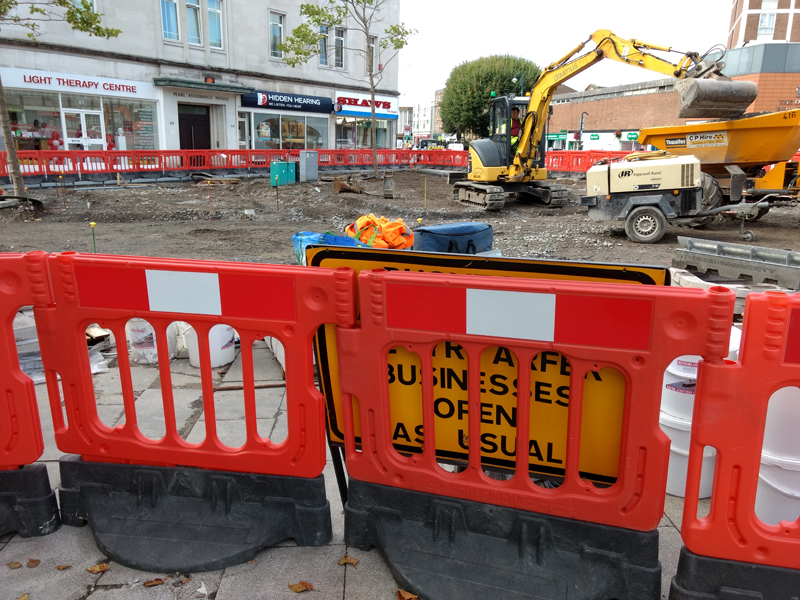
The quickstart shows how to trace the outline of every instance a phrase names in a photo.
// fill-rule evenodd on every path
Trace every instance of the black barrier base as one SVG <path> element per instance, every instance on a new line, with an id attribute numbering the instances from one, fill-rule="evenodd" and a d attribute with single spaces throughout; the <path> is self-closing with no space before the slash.
<path id="1" fill-rule="evenodd" d="M 65 456 L 60 460 L 61 482 L 59 492 L 63 523 L 81 527 L 87 520 L 99 548 L 114 560 L 136 569 L 164 572 L 196 572 L 218 569 L 251 560 L 258 550 L 292 537 L 300 546 L 317 546 L 327 544 L 332 538 L 331 516 L 322 476 L 312 479 L 205 470 L 185 467 L 162 467 L 84 462 L 77 456 Z"/>
<path id="2" fill-rule="evenodd" d="M 639 532 L 512 509 L 351 480 L 345 514 L 346 544 L 364 551 L 376 546 L 385 558 L 400 586 L 428 600 L 568 600 L 655 600 L 660 598 L 661 565 L 658 560 L 658 531 Z"/>
<path id="3" fill-rule="evenodd" d="M 684 546 L 681 550 L 677 573 L 672 579 L 669 600 L 797 600 L 800 596 L 800 570 L 776 567 L 712 558 L 694 554 Z"/>
<path id="4" fill-rule="evenodd" d="M 15 531 L 22 537 L 34 537 L 43 536 L 58 530 L 60 526 L 59 513 L 55 493 L 51 488 L 46 466 L 40 462 L 10 471 L 0 471 L 0 535 Z"/>

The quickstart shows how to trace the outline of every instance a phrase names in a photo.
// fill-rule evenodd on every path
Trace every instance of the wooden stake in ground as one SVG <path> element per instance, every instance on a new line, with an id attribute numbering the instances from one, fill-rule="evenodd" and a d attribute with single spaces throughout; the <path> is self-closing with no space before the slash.
<path id="1" fill-rule="evenodd" d="M 427 212 L 427 177 L 425 177 L 424 180 L 424 213 L 426 216 Z"/>
<path id="2" fill-rule="evenodd" d="M 90 223 L 92 235 L 93 253 L 96 253 L 95 229 L 96 222 L 92 222 Z"/>
<path id="3" fill-rule="evenodd" d="M 275 176 L 276 197 L 276 210 L 278 214 L 279 212 L 279 192 L 278 175 Z"/>
<path id="4" fill-rule="evenodd" d="M 211 185 L 210 180 L 207 180 L 207 184 L 209 197 L 210 219 L 211 220 L 213 220 L 213 208 L 211 196 Z"/>

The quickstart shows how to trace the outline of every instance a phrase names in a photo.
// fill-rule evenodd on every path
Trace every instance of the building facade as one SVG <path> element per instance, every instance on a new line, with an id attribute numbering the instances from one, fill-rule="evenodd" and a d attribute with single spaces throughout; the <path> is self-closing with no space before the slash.
<path id="1" fill-rule="evenodd" d="M 410 144 L 413 140 L 414 114 L 414 107 L 399 107 L 399 114 L 397 130 L 398 147 L 404 147 L 405 144 Z"/>
<path id="2" fill-rule="evenodd" d="M 443 123 L 441 117 L 440 106 L 445 89 L 441 89 L 437 91 L 436 89 L 434 102 L 433 115 L 432 134 L 435 135 L 444 133 Z"/>
<path id="3" fill-rule="evenodd" d="M 731 7 L 731 15 L 727 45 L 727 49 L 740 48 L 745 44 L 757 41 L 779 41 L 800 42 L 800 2 L 796 0 L 733 0 Z"/>
<path id="4" fill-rule="evenodd" d="M 103 15 L 103 25 L 123 30 L 119 37 L 107 41 L 76 32 L 66 23 L 50 22 L 42 24 L 43 35 L 32 41 L 21 28 L 6 25 L 0 33 L 0 72 L 19 150 L 50 149 L 124 150 L 189 149 L 334 149 L 371 147 L 371 101 L 367 65 L 377 62 L 380 75 L 375 98 L 378 147 L 395 147 L 399 109 L 398 60 L 379 48 L 384 29 L 399 22 L 399 0 L 389 0 L 368 39 L 350 19 L 340 27 L 325 29 L 319 55 L 297 67 L 289 67 L 278 47 L 302 21 L 299 3 L 288 0 L 146 0 L 94 0 L 95 11 Z"/>
<path id="5" fill-rule="evenodd" d="M 433 130 L 434 103 L 428 104 L 419 104 L 414 108 L 413 117 L 413 139 L 416 144 L 422 139 L 430 138 Z"/>

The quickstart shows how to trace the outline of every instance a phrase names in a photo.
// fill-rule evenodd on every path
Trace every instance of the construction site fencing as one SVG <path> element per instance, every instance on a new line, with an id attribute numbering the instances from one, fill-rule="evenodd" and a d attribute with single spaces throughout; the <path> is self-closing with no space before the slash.
<path id="1" fill-rule="evenodd" d="M 299 162 L 300 150 L 134 150 L 130 151 L 21 151 L 17 153 L 23 177 L 35 177 L 48 181 L 66 176 L 82 179 L 108 179 L 108 174 L 137 174 L 141 177 L 185 176 L 192 172 L 200 171 L 211 173 L 239 174 L 267 172 L 273 162 Z M 377 162 L 380 167 L 389 168 L 397 166 L 447 168 L 466 168 L 468 161 L 468 152 L 440 150 L 428 151 L 394 150 L 381 149 L 377 153 Z M 320 169 L 371 167 L 373 163 L 372 150 L 317 150 Z M 0 155 L 0 177 L 8 177 L 7 155 L 4 151 Z"/>
<path id="2" fill-rule="evenodd" d="M 796 516 L 791 520 L 768 525 L 757 516 L 757 494 L 761 492 L 759 478 L 767 486 L 776 486 L 797 505 L 798 456 L 790 456 L 796 448 L 797 422 L 797 397 L 791 397 L 792 404 L 772 396 L 781 389 L 800 387 L 800 298 L 779 292 L 747 295 L 744 317 L 742 342 L 737 362 L 699 363 L 682 528 L 682 536 L 685 544 L 670 598 L 683 599 L 705 598 L 723 585 L 738 597 L 790 598 L 799 588 L 800 524 Z M 698 504 L 703 453 L 708 446 L 717 450 L 709 514 L 699 517 Z M 760 472 L 761 463 L 778 451 L 784 479 L 777 484 L 771 476 Z M 769 443 L 766 436 L 769 409 L 772 402 L 776 403 Z M 768 450 L 768 443 L 778 448 Z"/>
<path id="3" fill-rule="evenodd" d="M 594 164 L 603 159 L 614 160 L 623 158 L 629 154 L 629 151 L 608 151 L 593 150 L 589 151 L 549 151 L 546 155 L 545 165 L 548 172 L 555 174 L 561 174 L 568 176 L 571 174 L 579 174 L 587 172 Z"/>
<path id="4" fill-rule="evenodd" d="M 34 385 L 31 379 L 22 372 L 12 324 L 19 309 L 28 305 L 46 306 L 52 304 L 44 251 L 29 254 L 5 253 L 0 255 L 0 535 L 17 530 L 23 537 L 40 536 L 56 530 L 60 524 L 55 496 L 51 488 L 46 467 L 43 463 L 33 464 L 44 452 L 43 436 Z"/>

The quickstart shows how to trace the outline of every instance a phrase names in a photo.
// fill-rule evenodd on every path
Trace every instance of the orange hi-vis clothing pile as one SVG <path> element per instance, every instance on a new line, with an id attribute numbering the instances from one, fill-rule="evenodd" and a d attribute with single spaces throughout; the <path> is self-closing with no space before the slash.
<path id="1" fill-rule="evenodd" d="M 414 233 L 400 218 L 392 220 L 382 216 L 378 218 L 373 214 L 363 215 L 356 221 L 345 228 L 345 234 L 370 246 L 377 248 L 401 249 L 410 248 L 414 245 Z"/>

